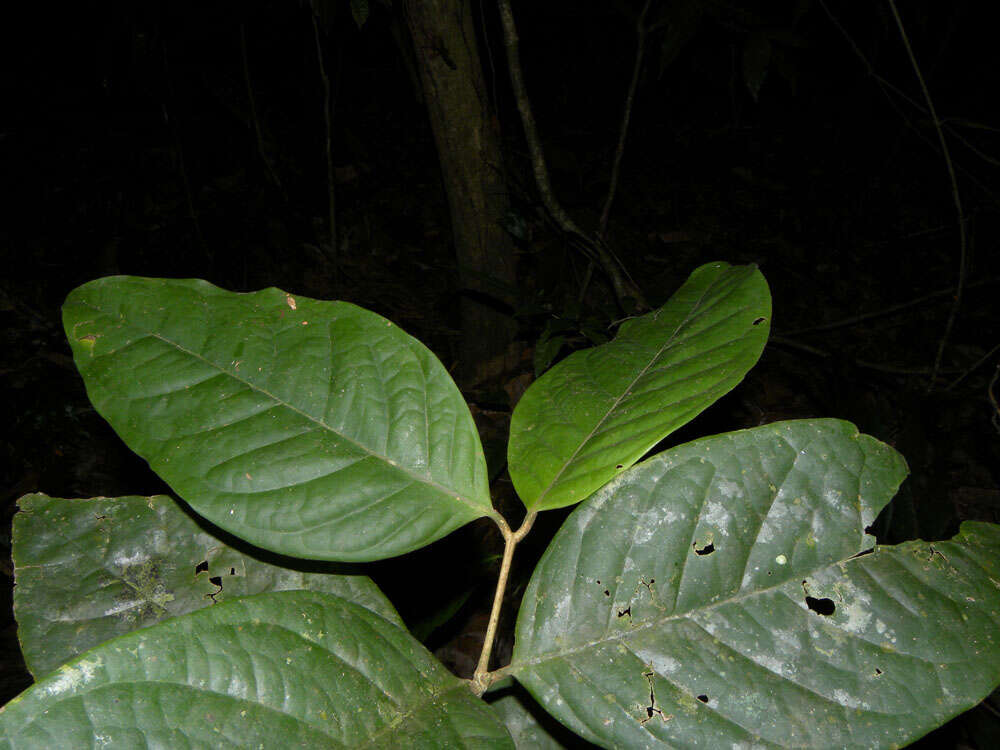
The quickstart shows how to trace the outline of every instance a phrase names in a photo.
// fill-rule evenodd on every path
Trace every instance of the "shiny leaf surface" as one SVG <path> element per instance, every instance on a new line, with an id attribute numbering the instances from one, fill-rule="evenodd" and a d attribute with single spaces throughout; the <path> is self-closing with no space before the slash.
<path id="1" fill-rule="evenodd" d="M 298 591 L 263 594 L 212 606 L 102 644 L 43 679 L 0 710 L 0 748 L 152 747 L 173 748 L 430 748 L 514 748 L 508 733 L 486 704 L 474 697 L 464 682 L 451 675 L 404 629 L 353 603 L 326 593 Z"/>
<path id="2" fill-rule="evenodd" d="M 528 510 L 536 511 L 567 506 L 580 501 L 630 466 L 672 431 L 688 422 L 738 384 L 760 356 L 768 336 L 771 312 L 770 295 L 762 274 L 752 266 L 733 266 L 719 262 L 700 267 L 661 309 L 623 323 L 614 341 L 570 355 L 530 386 L 513 411 L 508 456 L 509 471 L 517 491 Z"/>
<path id="3" fill-rule="evenodd" d="M 360 605 L 401 626 L 402 622 L 391 603 L 367 576 L 336 574 L 337 565 L 285 559 L 267 562 L 240 551 L 202 529 L 173 499 L 165 496 L 79 499 L 62 499 L 37 494 L 21 497 L 13 525 L 13 558 L 15 569 L 14 608 L 24 659 L 36 679 L 103 641 L 175 616 L 242 596 L 285 590 L 316 590 L 336 595 Z"/>
<path id="4" fill-rule="evenodd" d="M 605 747 L 899 747 L 982 700 L 1000 679 L 1000 526 L 967 522 L 952 541 L 876 547 L 866 529 L 895 492 L 907 470 L 896 451 L 838 420 L 780 423 L 704 439 L 675 448 L 644 462 L 592 496 L 570 515 L 535 571 L 519 613 L 512 672 L 553 715 L 586 738 Z"/>
<path id="5" fill-rule="evenodd" d="M 296 297 L 274 288 L 246 294 L 229 293 L 203 281 L 112 277 L 90 282 L 72 292 L 63 308 L 64 326 L 91 401 L 134 452 L 138 453 L 198 512 L 222 528 L 265 549 L 300 557 L 331 560 L 371 560 L 392 556 L 424 546 L 473 519 L 492 513 L 480 440 L 465 402 L 445 369 L 428 349 L 384 318 L 350 304 Z"/>

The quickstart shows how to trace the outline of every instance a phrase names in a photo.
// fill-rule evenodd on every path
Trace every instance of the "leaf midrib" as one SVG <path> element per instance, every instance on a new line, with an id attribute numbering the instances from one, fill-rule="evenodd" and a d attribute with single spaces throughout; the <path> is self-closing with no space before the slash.
<path id="1" fill-rule="evenodd" d="M 679 322 L 664 343 L 616 398 L 614 402 L 594 425 L 590 431 L 578 444 L 571 455 L 565 460 L 548 484 L 536 498 L 531 507 L 538 508 L 546 496 L 558 482 L 561 477 L 583 448 L 593 437 L 601 426 L 618 407 L 622 401 L 640 379 L 659 358 L 674 340 L 681 328 L 687 324 L 702 303 L 705 297 L 718 283 L 720 279 L 716 279 L 704 290 L 683 320 Z"/>
<path id="2" fill-rule="evenodd" d="M 423 477 L 378 451 L 373 450 L 347 435 L 338 431 L 323 421 L 311 415 L 294 405 L 279 398 L 269 391 L 237 376 L 233 373 L 199 354 L 155 332 L 149 332 L 149 335 L 199 360 L 223 374 L 272 400 L 277 404 L 299 415 L 323 429 L 343 439 L 368 455 L 384 462 L 390 467 L 417 481 L 436 489 L 451 499 L 457 500 L 477 511 L 481 511 L 482 507 L 455 490 L 451 490 L 428 477 Z"/>
<path id="3" fill-rule="evenodd" d="M 679 614 L 673 614 L 649 620 L 620 633 L 605 635 L 565 650 L 550 653 L 511 663 L 510 668 L 511 674 L 516 675 L 520 668 L 532 666 L 555 659 L 559 659 L 603 644 L 616 642 L 626 642 L 633 634 L 676 621 L 687 620 L 699 625 L 690 618 L 695 614 L 712 610 L 719 607 L 766 594 L 782 587 L 799 577 L 799 573 L 772 585 L 743 593 L 737 593 Z M 845 565 L 859 558 L 860 551 L 847 558 L 831 562 L 814 570 L 821 570 L 836 565 Z M 810 573 L 803 574 L 808 577 Z"/>
<path id="4" fill-rule="evenodd" d="M 486 506 L 477 503 L 462 493 L 444 486 L 430 478 L 417 474 L 406 466 L 338 431 L 328 424 L 294 405 L 279 398 L 268 390 L 240 377 L 210 359 L 155 331 L 149 331 L 131 321 L 127 325 L 143 334 L 153 338 L 199 361 L 209 367 L 252 390 L 270 399 L 279 406 L 287 409 L 328 432 L 346 441 L 367 455 L 383 462 L 389 467 L 396 470 L 417 482 L 433 488 L 450 499 L 458 501 L 477 513 L 477 517 L 491 514 Z M 100 314 L 108 314 L 106 310 L 83 301 L 83 304 Z M 117 349 L 103 355 L 114 357 Z"/>

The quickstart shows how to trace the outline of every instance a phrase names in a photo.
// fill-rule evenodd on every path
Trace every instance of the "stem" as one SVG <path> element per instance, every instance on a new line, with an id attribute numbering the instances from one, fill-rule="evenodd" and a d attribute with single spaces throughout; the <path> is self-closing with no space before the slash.
<path id="1" fill-rule="evenodd" d="M 526 517 L 517 531 L 512 533 L 505 522 L 500 527 L 504 537 L 505 546 L 489 621 L 479 661 L 472 680 L 472 688 L 477 696 L 481 696 L 489 685 L 495 679 L 495 675 L 488 672 L 490 659 L 498 625 L 504 596 L 513 558 L 515 547 L 529 531 L 537 515 L 537 512 L 531 512 Z"/>
<path id="2" fill-rule="evenodd" d="M 967 242 L 965 217 L 956 176 L 945 136 L 928 88 L 917 61 L 894 0 L 887 0 L 909 59 L 917 79 L 938 137 L 943 158 L 945 162 L 950 182 L 953 202 L 956 210 L 959 241 L 959 261 L 958 278 L 955 295 L 943 335 L 940 340 L 927 390 L 933 389 L 941 364 L 944 352 L 954 326 L 961 303 L 967 275 Z"/>
<path id="3" fill-rule="evenodd" d="M 167 101 L 161 102 L 163 118 L 169 128 L 173 138 L 178 167 L 182 180 L 189 217 L 197 240 L 208 261 L 210 268 L 214 262 L 214 253 L 208 245 L 202 233 L 198 212 L 195 206 L 188 173 L 186 169 L 183 145 L 181 141 L 179 128 L 175 120 L 169 116 L 168 101 L 172 104 L 175 100 L 172 84 L 167 48 L 164 42 L 162 46 L 163 66 L 166 85 Z"/>
<path id="4" fill-rule="evenodd" d="M 267 154 L 265 147 L 250 77 L 245 29 L 245 25 L 241 22 L 240 27 L 240 44 L 244 82 L 250 109 L 251 120 L 255 135 L 257 151 L 265 167 L 268 177 L 284 199 L 286 197 L 280 180 Z"/>
<path id="5" fill-rule="evenodd" d="M 618 301 L 626 312 L 631 312 L 635 309 L 650 309 L 638 285 L 625 273 L 622 264 L 599 235 L 591 237 L 578 226 L 556 199 L 550 180 L 541 142 L 528 95 L 520 62 L 518 34 L 509 0 L 497 0 L 504 36 L 510 80 L 531 158 L 536 185 L 546 211 L 565 234 L 575 241 L 576 246 L 589 257 L 600 265 L 609 278 Z M 629 297 L 636 303 L 628 307 L 624 301 Z"/>
<path id="6" fill-rule="evenodd" d="M 643 64 L 647 31 L 645 20 L 651 0 L 646 0 L 636 24 L 637 46 L 632 76 L 625 103 L 618 143 L 616 148 L 606 201 L 600 218 L 598 232 L 602 238 L 607 236 L 607 226 L 618 183 L 622 158 L 635 96 Z"/>
<path id="7" fill-rule="evenodd" d="M 328 215 L 328 249 L 325 253 L 331 262 L 336 263 L 337 259 L 338 244 L 336 214 L 336 191 L 333 166 L 332 149 L 332 134 L 331 89 L 323 58 L 322 47 L 316 12 L 314 11 L 311 16 L 318 67 L 323 89 L 323 104 L 325 135 L 325 155 L 328 199 L 327 203 Z"/>

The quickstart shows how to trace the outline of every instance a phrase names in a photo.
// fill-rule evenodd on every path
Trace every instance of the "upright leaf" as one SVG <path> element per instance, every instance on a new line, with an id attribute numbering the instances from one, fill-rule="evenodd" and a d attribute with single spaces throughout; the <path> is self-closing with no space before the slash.
<path id="1" fill-rule="evenodd" d="M 467 684 L 447 672 L 405 629 L 339 597 L 317 592 L 298 591 L 263 594 L 216 605 L 104 643 L 44 678 L 0 710 L 0 748 L 156 747 L 169 748 L 421 748 L 434 747 L 514 749 L 512 741 L 497 717 L 469 691 Z"/>
<path id="2" fill-rule="evenodd" d="M 508 462 L 514 486 L 529 511 L 551 509 L 578 503 L 637 460 L 669 433 L 686 423 L 738 384 L 760 356 L 769 334 L 771 308 L 769 291 L 762 275 L 752 266 L 733 266 L 719 262 L 700 266 L 670 300 L 656 311 L 624 323 L 612 342 L 568 356 L 528 388 L 512 414 Z"/>
<path id="3" fill-rule="evenodd" d="M 367 576 L 334 574 L 335 564 L 285 560 L 293 568 L 268 563 L 235 549 L 200 528 L 171 498 L 164 496 L 80 499 L 66 500 L 35 494 L 22 497 L 13 522 L 14 608 L 25 662 L 36 679 L 105 640 L 194 610 L 242 596 L 275 591 L 304 589 L 331 593 L 365 607 L 398 625 L 403 623 L 390 602 Z"/>
<path id="4" fill-rule="evenodd" d="M 334 560 L 371 560 L 397 555 L 428 544 L 473 519 L 492 513 L 479 437 L 467 407 L 447 371 L 428 349 L 384 318 L 350 304 L 295 297 L 274 288 L 247 294 L 230 293 L 203 281 L 110 277 L 85 284 L 70 294 L 63 311 L 65 329 L 92 402 L 123 439 L 198 512 L 222 528 L 261 547 L 299 557 Z"/>
<path id="5" fill-rule="evenodd" d="M 1000 526 L 967 523 L 952 541 L 875 548 L 866 530 L 905 477 L 905 463 L 893 449 L 834 419 L 783 423 L 714 437 L 677 447 L 641 464 L 589 499 L 570 515 L 534 573 L 519 614 L 512 672 L 548 711 L 579 733 L 604 747 L 900 747 L 981 700 L 1000 680 Z"/>

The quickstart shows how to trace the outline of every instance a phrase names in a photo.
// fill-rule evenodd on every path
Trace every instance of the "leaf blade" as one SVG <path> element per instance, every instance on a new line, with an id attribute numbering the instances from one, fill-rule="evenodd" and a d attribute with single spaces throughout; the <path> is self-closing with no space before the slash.
<path id="1" fill-rule="evenodd" d="M 295 591 L 255 595 L 204 609 L 107 642 L 41 680 L 0 710 L 0 740 L 17 747 L 88 747 L 95 741 L 172 747 L 421 747 L 437 742 L 461 748 L 513 748 L 508 734 L 493 714 L 401 627 L 339 597 L 317 592 Z"/>
<path id="2" fill-rule="evenodd" d="M 14 605 L 22 651 L 31 673 L 38 678 L 89 649 L 112 638 L 194 610 L 237 597 L 282 590 L 317 590 L 343 597 L 401 626 L 402 622 L 391 603 L 367 576 L 335 573 L 336 566 L 285 560 L 286 565 L 272 564 L 237 549 L 200 528 L 171 498 L 164 496 L 68 500 L 35 494 L 22 497 L 13 522 Z"/>
<path id="3" fill-rule="evenodd" d="M 519 614 L 512 672 L 548 710 L 588 740 L 606 747 L 656 747 L 749 742 L 777 747 L 900 746 L 982 699 L 1000 680 L 1000 593 L 990 579 L 1000 580 L 1000 526 L 967 527 L 942 553 L 954 566 L 929 554 L 942 543 L 910 543 L 858 556 L 874 544 L 865 530 L 905 477 L 905 463 L 892 449 L 836 420 L 780 423 L 696 441 L 651 458 L 594 495 L 571 514 L 534 573 Z"/>
<path id="4" fill-rule="evenodd" d="M 529 511 L 553 509 L 578 502 L 635 462 L 665 436 L 694 417 L 735 386 L 759 358 L 767 339 L 770 322 L 770 295 L 762 275 L 755 267 L 713 263 L 698 268 L 676 294 L 659 310 L 624 323 L 613 342 L 570 355 L 530 386 L 512 414 L 508 464 L 516 490 Z"/>
<path id="5" fill-rule="evenodd" d="M 64 326 L 92 402 L 130 447 L 144 458 L 193 508 L 217 525 L 263 548 L 300 557 L 360 561 L 393 556 L 428 544 L 471 520 L 492 513 L 481 446 L 470 413 L 453 381 L 431 351 L 380 316 L 344 302 L 326 302 L 293 296 L 274 288 L 247 294 L 229 293 L 203 281 L 110 277 L 85 284 L 70 294 L 64 307 Z"/>

